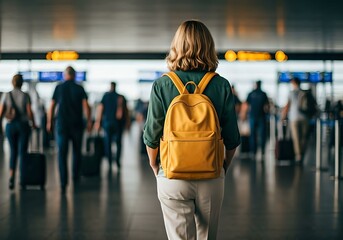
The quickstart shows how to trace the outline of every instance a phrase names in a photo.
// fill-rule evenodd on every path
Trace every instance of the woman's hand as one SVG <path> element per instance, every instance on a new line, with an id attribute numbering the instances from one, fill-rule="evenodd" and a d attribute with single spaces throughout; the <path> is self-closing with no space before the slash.
<path id="1" fill-rule="evenodd" d="M 159 168 L 159 164 L 157 163 L 157 159 L 158 149 L 160 148 L 154 148 L 156 149 L 150 148 L 148 145 L 147 147 L 146 146 L 147 150 L 147 151 L 149 158 L 150 167 L 151 167 L 153 171 L 155 176 L 157 176 Z"/>
<path id="2" fill-rule="evenodd" d="M 150 164 L 150 166 L 152 169 L 155 176 L 159 175 L 158 174 L 159 168 L 159 164 L 153 164 L 155 165 Z"/>

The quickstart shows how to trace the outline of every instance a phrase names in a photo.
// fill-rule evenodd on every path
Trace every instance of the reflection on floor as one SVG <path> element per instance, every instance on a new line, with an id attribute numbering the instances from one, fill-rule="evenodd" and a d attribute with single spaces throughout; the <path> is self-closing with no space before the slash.
<path id="1" fill-rule="evenodd" d="M 161 240 L 166 238 L 161 211 L 156 194 L 156 185 L 154 177 L 148 166 L 147 158 L 139 154 L 138 128 L 134 127 L 131 132 L 125 135 L 122 171 L 118 175 L 115 168 L 111 175 L 104 158 L 101 178 L 83 178 L 79 186 L 70 185 L 65 196 L 61 196 L 58 178 L 56 153 L 53 149 L 46 152 L 48 164 L 48 178 L 46 191 L 32 190 L 21 191 L 17 185 L 13 192 L 8 191 L 8 150 L 7 141 L 0 158 L 0 239 L 134 239 Z M 315 172 L 314 167 L 314 156 L 307 158 L 304 166 L 277 166 L 272 156 L 274 151 L 270 150 L 263 163 L 237 157 L 226 178 L 225 196 L 221 218 L 218 239 L 343 239 L 343 181 L 331 181 L 330 172 Z"/>

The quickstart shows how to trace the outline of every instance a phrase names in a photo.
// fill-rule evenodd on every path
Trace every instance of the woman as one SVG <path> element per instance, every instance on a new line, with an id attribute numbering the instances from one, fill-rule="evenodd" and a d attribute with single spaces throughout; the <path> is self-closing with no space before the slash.
<path id="1" fill-rule="evenodd" d="M 33 127 L 35 126 L 31 106 L 29 95 L 21 90 L 23 82 L 22 74 L 15 74 L 12 79 L 13 90 L 8 93 L 3 95 L 0 106 L 0 111 L 1 121 L 4 116 L 7 120 L 6 130 L 6 135 L 8 139 L 10 147 L 10 174 L 9 187 L 11 190 L 14 189 L 15 183 L 15 177 L 17 161 L 19 155 L 21 174 L 21 179 L 23 179 L 22 164 L 27 153 L 30 133 L 30 121 Z"/>
<path id="2" fill-rule="evenodd" d="M 163 135 L 163 129 L 166 112 L 171 102 L 179 93 L 173 83 L 167 76 L 163 76 L 154 82 L 150 98 L 148 113 L 143 136 L 149 156 L 150 165 L 157 179 L 158 196 L 161 204 L 167 234 L 169 239 L 216 239 L 220 211 L 224 194 L 224 180 L 225 172 L 230 164 L 237 146 L 239 145 L 240 139 L 234 105 L 234 99 L 229 82 L 217 74 L 207 86 L 204 92 L 211 100 L 217 112 L 226 150 L 226 155 L 223 168 L 219 178 L 202 180 L 183 180 L 166 178 L 164 173 L 157 160 L 160 139 Z M 172 42 L 169 54 L 166 59 L 169 69 L 177 74 L 184 84 L 193 80 L 197 85 L 206 72 L 214 72 L 218 65 L 218 59 L 215 50 L 213 38 L 205 25 L 198 21 L 191 20 L 183 23 L 179 26 Z"/>

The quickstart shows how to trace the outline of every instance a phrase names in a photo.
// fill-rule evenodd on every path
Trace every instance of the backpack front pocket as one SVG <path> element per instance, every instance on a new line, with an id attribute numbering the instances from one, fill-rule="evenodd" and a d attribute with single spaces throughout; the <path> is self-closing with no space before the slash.
<path id="1" fill-rule="evenodd" d="M 176 173 L 201 173 L 216 172 L 218 165 L 216 158 L 216 134 L 212 131 L 203 131 L 199 132 L 171 132 L 172 136 L 170 136 L 168 147 L 169 152 L 168 163 L 168 167 L 169 171 Z"/>

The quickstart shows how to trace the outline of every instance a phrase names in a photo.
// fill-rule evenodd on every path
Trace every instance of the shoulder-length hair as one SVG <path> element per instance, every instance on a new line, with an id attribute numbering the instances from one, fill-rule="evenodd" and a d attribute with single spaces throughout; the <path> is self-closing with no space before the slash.
<path id="1" fill-rule="evenodd" d="M 189 20 L 182 23 L 177 30 L 171 44 L 170 51 L 166 59 L 168 67 L 171 71 L 179 70 L 184 71 L 191 70 L 214 71 L 217 69 L 218 63 L 218 58 L 215 50 L 215 46 L 214 41 L 209 30 L 202 22 L 195 20 Z"/>

